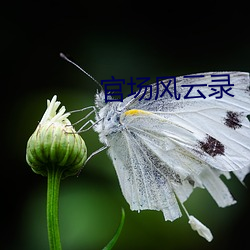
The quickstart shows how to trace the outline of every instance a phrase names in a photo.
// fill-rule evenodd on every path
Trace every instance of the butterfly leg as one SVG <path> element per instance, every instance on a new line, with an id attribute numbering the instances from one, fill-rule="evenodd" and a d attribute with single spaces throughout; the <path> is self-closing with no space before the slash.
<path id="1" fill-rule="evenodd" d="M 90 154 L 90 155 L 85 162 L 84 164 L 85 166 L 87 162 L 95 155 L 99 153 L 108 148 L 108 146 L 102 146 L 102 147 Z"/>
<path id="2" fill-rule="evenodd" d="M 97 123 L 101 121 L 101 119 L 99 120 L 94 122 L 93 120 L 88 120 L 85 124 L 81 126 L 79 130 L 76 132 L 79 133 L 86 132 L 87 131 L 97 124 Z M 89 124 L 90 122 L 91 124 L 91 125 L 85 129 L 84 127 L 87 127 L 85 126 Z"/>
<path id="3" fill-rule="evenodd" d="M 75 125 L 79 123 L 88 118 L 91 114 L 95 113 L 96 115 L 96 108 L 93 106 L 88 106 L 90 107 L 86 107 L 78 110 L 70 111 L 70 114 L 78 112 L 82 112 L 89 109 L 92 109 L 89 113 L 72 125 Z"/>
<path id="4" fill-rule="evenodd" d="M 86 107 L 78 110 L 70 111 L 70 114 L 78 112 L 82 112 L 89 109 L 92 110 L 82 118 L 73 124 L 72 125 L 74 126 L 80 123 L 90 117 L 94 112 L 95 116 L 97 116 L 97 112 L 95 106 L 88 106 L 90 107 Z M 87 131 L 92 128 L 95 124 L 99 122 L 99 120 L 95 122 L 93 120 L 89 120 L 81 126 L 78 130 L 77 133 L 79 133 Z M 89 127 L 85 128 L 88 124 L 92 124 Z"/>
<path id="5" fill-rule="evenodd" d="M 102 147 L 90 154 L 90 155 L 86 160 L 84 163 L 84 164 L 79 171 L 78 170 L 77 176 L 79 176 L 83 168 L 90 159 L 95 155 L 99 153 L 108 148 L 108 146 L 104 146 Z"/>

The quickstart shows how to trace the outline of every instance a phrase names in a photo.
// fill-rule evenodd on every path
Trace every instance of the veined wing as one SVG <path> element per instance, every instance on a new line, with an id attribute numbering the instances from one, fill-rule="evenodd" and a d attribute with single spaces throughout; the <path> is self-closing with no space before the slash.
<path id="1" fill-rule="evenodd" d="M 159 117 L 155 117 L 153 125 L 151 120 L 145 120 L 145 116 L 152 116 L 149 114 L 143 113 L 137 115 L 137 117 L 127 114 L 121 118 L 121 122 L 126 125 L 126 129 L 121 133 L 112 135 L 109 140 L 110 145 L 109 152 L 114 164 L 124 196 L 130 205 L 132 210 L 140 210 L 149 209 L 162 211 L 166 220 L 174 220 L 182 215 L 175 197 L 175 194 L 182 203 L 187 199 L 195 187 L 199 186 L 208 190 L 219 206 L 223 207 L 235 203 L 233 199 L 224 183 L 219 179 L 220 171 L 210 168 L 210 166 L 181 146 L 166 133 L 168 124 L 159 129 L 159 124 L 164 125 L 163 119 Z M 179 128 L 182 132 L 181 137 L 185 140 L 191 142 L 194 138 L 192 133 Z M 129 121 L 129 119 L 137 119 L 133 121 Z"/>
<path id="2" fill-rule="evenodd" d="M 130 132 L 126 131 L 119 134 L 113 134 L 109 139 L 110 147 L 108 152 L 112 160 L 117 173 L 122 192 L 127 201 L 130 205 L 131 210 L 136 210 L 138 211 L 147 209 L 154 210 L 159 210 L 163 211 L 166 220 L 170 220 L 172 221 L 181 216 L 181 213 L 173 190 L 171 186 L 169 175 L 162 176 L 158 171 L 155 165 L 156 163 L 143 149 L 138 143 L 137 138 L 133 136 Z M 165 172 L 168 171 L 166 167 Z"/>
<path id="3" fill-rule="evenodd" d="M 225 171 L 232 171 L 237 170 L 236 174 L 241 181 L 249 170 L 250 166 L 249 154 L 250 156 L 250 124 L 246 116 L 250 113 L 250 101 L 249 76 L 247 73 L 235 72 L 223 72 L 224 75 L 230 74 L 231 84 L 234 84 L 231 91 L 234 96 L 224 95 L 221 99 L 217 99 L 213 96 L 205 99 L 184 99 L 176 100 L 173 98 L 162 97 L 157 100 L 148 100 L 134 102 L 133 100 L 127 102 L 126 106 L 128 114 L 134 113 L 129 109 L 136 110 L 145 110 L 155 115 L 145 117 L 146 124 L 152 124 L 155 119 L 160 121 L 157 116 L 162 117 L 164 121 L 162 127 L 155 130 L 161 130 L 166 131 L 170 137 L 184 147 L 189 149 L 192 153 L 198 155 L 204 161 L 214 168 Z M 182 94 L 184 90 L 182 84 L 193 84 L 196 78 L 177 78 L 177 83 L 176 85 Z M 204 78 L 199 79 L 199 84 L 208 84 L 211 80 L 211 74 L 215 75 L 215 73 L 206 73 Z M 131 126 L 138 127 L 140 122 L 137 115 L 132 116 L 134 117 L 129 118 Z M 193 135 L 193 139 L 189 142 L 181 133 L 187 133 L 189 130 Z M 203 91 L 207 96 L 210 89 L 204 89 Z"/>

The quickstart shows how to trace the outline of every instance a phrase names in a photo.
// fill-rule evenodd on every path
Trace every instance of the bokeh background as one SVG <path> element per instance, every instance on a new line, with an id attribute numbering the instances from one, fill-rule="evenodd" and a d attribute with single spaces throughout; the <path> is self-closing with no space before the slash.
<path id="1" fill-rule="evenodd" d="M 92 105 L 97 87 L 93 81 L 59 57 L 59 52 L 64 52 L 99 81 L 115 76 L 127 80 L 131 77 L 151 77 L 152 83 L 156 76 L 169 75 L 181 75 L 200 72 L 222 70 L 231 70 L 250 71 L 250 50 L 248 6 L 235 2 L 222 3 L 217 1 L 190 2 L 148 1 L 88 1 L 76 2 L 72 1 L 10 2 L 1 3 L 1 42 L 1 127 L 2 140 L 1 189 L 2 198 L 1 207 L 1 249 L 47 250 L 48 246 L 46 226 L 46 178 L 33 173 L 25 161 L 26 142 L 35 129 L 46 107 L 46 100 L 56 94 L 68 111 Z M 121 207 L 125 208 L 126 218 L 122 233 L 114 249 L 225 249 L 234 244 L 239 249 L 249 249 L 249 196 L 250 176 L 245 179 L 246 188 L 234 178 L 225 181 L 238 202 L 233 206 L 223 209 L 218 207 L 205 190 L 196 190 L 186 203 L 187 210 L 210 228 L 215 238 L 210 244 L 189 228 L 186 215 L 173 222 L 165 222 L 161 212 L 153 211 L 132 212 L 122 196 L 114 168 L 104 151 L 90 160 L 79 177 L 71 177 L 62 181 L 60 193 L 60 225 L 63 250 L 102 249 L 113 235 L 119 223 L 121 215 Z M 90 130 L 82 135 L 87 145 L 89 154 L 101 147 L 96 134 Z M 70 120 L 76 121 L 84 114 L 75 114 Z"/>

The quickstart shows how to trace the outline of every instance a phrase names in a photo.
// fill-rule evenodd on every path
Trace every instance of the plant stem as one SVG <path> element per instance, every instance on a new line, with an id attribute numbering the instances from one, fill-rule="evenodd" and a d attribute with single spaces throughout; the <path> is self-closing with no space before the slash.
<path id="1" fill-rule="evenodd" d="M 58 167 L 49 167 L 48 170 L 47 194 L 47 223 L 48 235 L 50 250 L 61 250 L 60 234 L 59 227 L 59 210 L 58 212 L 59 204 L 59 193 L 60 183 L 62 172 L 62 170 Z"/>

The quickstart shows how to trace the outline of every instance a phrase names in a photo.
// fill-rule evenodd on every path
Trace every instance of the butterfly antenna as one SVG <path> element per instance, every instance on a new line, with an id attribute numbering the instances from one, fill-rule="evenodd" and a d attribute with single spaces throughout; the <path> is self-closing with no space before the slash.
<path id="1" fill-rule="evenodd" d="M 62 53 L 60 53 L 60 57 L 62 58 L 76 67 L 90 78 L 100 86 L 100 87 L 103 91 L 103 88 L 101 84 L 92 76 L 84 70 L 78 65 L 71 60 L 65 55 Z"/>

